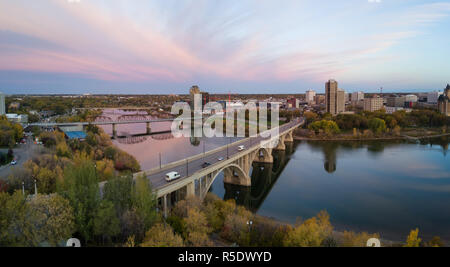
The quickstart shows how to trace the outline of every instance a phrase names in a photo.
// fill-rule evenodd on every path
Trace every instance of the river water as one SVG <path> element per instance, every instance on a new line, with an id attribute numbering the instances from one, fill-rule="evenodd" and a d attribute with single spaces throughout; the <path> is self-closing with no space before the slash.
<path id="1" fill-rule="evenodd" d="M 214 182 L 210 191 L 226 199 L 232 198 L 256 213 L 294 224 L 298 218 L 310 218 L 325 209 L 330 215 L 331 221 L 337 230 L 345 230 L 377 232 L 385 239 L 397 241 L 405 240 L 410 230 L 418 227 L 422 238 L 429 239 L 436 235 L 450 242 L 450 156 L 448 149 L 450 138 L 445 137 L 423 141 L 420 143 L 401 141 L 351 142 L 322 142 L 302 141 L 287 145 L 286 151 L 273 151 L 274 163 L 253 165 L 252 170 L 252 187 L 243 187 L 224 184 L 222 174 Z M 141 140 L 113 141 L 122 149 L 136 157 L 144 170 L 160 165 L 160 153 L 162 165 L 218 147 L 232 141 L 225 138 L 204 139 L 172 138 L 167 133 L 159 136 L 149 137 Z M 145 123 L 134 125 L 120 125 L 118 130 L 130 133 L 145 132 Z M 170 129 L 170 123 L 160 123 L 152 125 L 152 130 Z M 105 132 L 111 132 L 111 127 L 105 126 Z"/>

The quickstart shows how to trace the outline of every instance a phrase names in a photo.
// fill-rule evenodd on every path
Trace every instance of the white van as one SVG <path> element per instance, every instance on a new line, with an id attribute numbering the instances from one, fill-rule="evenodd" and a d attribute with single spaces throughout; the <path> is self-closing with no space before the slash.
<path id="1" fill-rule="evenodd" d="M 242 151 L 246 148 L 242 145 L 240 146 L 238 146 L 238 151 Z"/>
<path id="2" fill-rule="evenodd" d="M 175 172 L 170 172 L 166 174 L 165 180 L 168 182 L 172 181 L 176 179 L 180 178 L 180 174 L 179 173 L 174 171 Z"/>

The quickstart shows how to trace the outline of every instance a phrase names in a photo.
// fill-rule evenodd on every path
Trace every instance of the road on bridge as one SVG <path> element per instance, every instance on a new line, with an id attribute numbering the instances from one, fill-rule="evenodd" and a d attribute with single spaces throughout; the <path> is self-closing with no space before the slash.
<path id="1" fill-rule="evenodd" d="M 203 162 L 207 162 L 213 164 L 220 163 L 219 158 L 223 158 L 223 160 L 227 160 L 227 156 L 231 159 L 235 154 L 243 152 L 238 150 L 238 146 L 244 146 L 246 150 L 255 145 L 259 142 L 264 140 L 268 140 L 270 138 L 262 138 L 259 134 L 257 137 L 247 138 L 247 140 L 243 142 L 239 143 L 233 143 L 229 145 L 227 149 L 224 149 L 217 152 L 195 160 L 187 162 L 184 164 L 175 167 L 169 170 L 164 170 L 148 176 L 147 177 L 150 181 L 154 189 L 158 189 L 171 184 L 179 182 L 180 180 L 188 178 L 189 176 L 202 169 Z M 174 171 L 178 172 L 182 177 L 171 182 L 167 182 L 165 179 L 165 174 Z M 280 133 L 295 125 L 296 124 L 301 123 L 304 119 L 297 119 L 285 124 L 280 127 Z"/>

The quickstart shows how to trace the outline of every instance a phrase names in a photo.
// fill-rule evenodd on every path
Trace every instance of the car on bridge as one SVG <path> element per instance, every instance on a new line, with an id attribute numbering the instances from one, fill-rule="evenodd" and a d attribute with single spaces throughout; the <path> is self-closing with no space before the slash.
<path id="1" fill-rule="evenodd" d="M 211 165 L 211 163 L 209 162 L 205 162 L 202 164 L 202 168 L 205 168 Z"/>
<path id="2" fill-rule="evenodd" d="M 166 174 L 165 180 L 168 182 L 170 182 L 177 179 L 181 177 L 181 176 L 178 172 L 172 171 L 174 172 L 170 172 Z"/>
<path id="3" fill-rule="evenodd" d="M 238 146 L 238 151 L 242 151 L 246 148 L 242 145 L 240 146 Z"/>

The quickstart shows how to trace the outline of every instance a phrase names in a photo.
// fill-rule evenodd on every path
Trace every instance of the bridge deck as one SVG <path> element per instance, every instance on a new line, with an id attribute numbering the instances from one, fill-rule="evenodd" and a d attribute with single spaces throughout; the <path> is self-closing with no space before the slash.
<path id="1" fill-rule="evenodd" d="M 204 173 L 209 173 L 215 170 L 218 170 L 236 160 L 242 154 L 246 154 L 260 147 L 262 141 L 270 139 L 268 138 L 264 138 L 259 135 L 256 137 L 248 138 L 234 142 L 227 146 L 223 146 L 219 148 L 207 153 L 203 156 L 202 154 L 191 157 L 186 160 L 179 161 L 175 163 L 171 163 L 161 167 L 161 169 L 156 168 L 145 172 L 153 187 L 157 191 L 158 198 L 172 191 L 176 191 L 172 188 L 181 188 L 191 181 L 191 176 L 200 176 Z M 300 119 L 281 126 L 279 131 L 280 135 L 293 129 L 303 124 L 304 120 Z M 172 171 L 177 171 L 182 177 L 172 182 L 167 182 L 165 179 L 165 174 Z M 202 165 L 205 161 L 213 164 L 206 168 L 202 168 Z M 238 151 L 238 146 L 240 146 L 244 144 L 245 150 L 243 151 Z M 224 159 L 221 161 L 217 160 L 220 156 Z"/>

